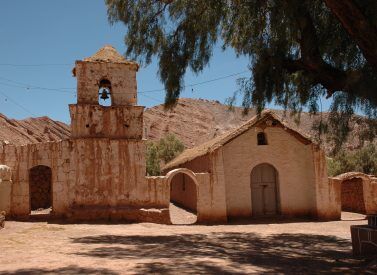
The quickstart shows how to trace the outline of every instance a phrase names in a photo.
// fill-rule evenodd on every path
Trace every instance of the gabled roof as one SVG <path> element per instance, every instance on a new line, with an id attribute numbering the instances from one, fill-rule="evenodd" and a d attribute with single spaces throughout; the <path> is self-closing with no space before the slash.
<path id="1" fill-rule="evenodd" d="M 122 55 L 118 53 L 118 52 L 115 48 L 110 45 L 106 45 L 98 51 L 93 55 L 90 57 L 84 59 L 83 61 L 90 62 L 98 62 L 113 63 L 134 64 L 138 66 L 139 65 L 135 62 L 126 60 Z"/>
<path id="2" fill-rule="evenodd" d="M 245 123 L 239 127 L 229 131 L 211 140 L 193 148 L 185 150 L 185 151 L 163 167 L 163 170 L 171 169 L 199 157 L 215 151 L 222 146 L 226 144 L 235 138 L 244 133 L 251 128 L 269 120 L 276 121 L 288 132 L 303 143 L 308 144 L 312 143 L 312 140 L 306 135 L 291 127 L 280 118 L 277 114 L 270 110 L 264 110 L 261 114 L 255 116 Z"/>

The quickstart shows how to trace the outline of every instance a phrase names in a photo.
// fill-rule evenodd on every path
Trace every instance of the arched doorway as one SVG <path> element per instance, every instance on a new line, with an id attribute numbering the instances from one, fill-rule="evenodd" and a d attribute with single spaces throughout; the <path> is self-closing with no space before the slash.
<path id="1" fill-rule="evenodd" d="M 277 181 L 278 177 L 276 169 L 272 165 L 266 164 L 260 164 L 253 168 L 251 175 L 251 189 L 252 211 L 252 216 L 260 216 L 277 215 L 279 212 L 278 187 Z"/>
<path id="2" fill-rule="evenodd" d="M 38 165 L 30 169 L 29 174 L 30 196 L 30 207 L 32 214 L 48 214 L 52 209 L 52 186 L 51 182 L 52 176 L 52 172 L 50 167 L 42 165 Z"/>
<path id="3" fill-rule="evenodd" d="M 172 224 L 192 224 L 196 223 L 197 219 L 197 200 L 198 194 L 196 177 L 193 172 L 187 169 L 177 169 L 172 171 L 167 174 L 168 182 L 170 189 L 170 204 L 169 209 L 170 217 Z"/>

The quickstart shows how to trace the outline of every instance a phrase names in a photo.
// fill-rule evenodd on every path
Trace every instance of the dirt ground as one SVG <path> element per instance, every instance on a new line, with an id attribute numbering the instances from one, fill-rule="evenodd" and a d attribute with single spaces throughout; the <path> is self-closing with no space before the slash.
<path id="1" fill-rule="evenodd" d="M 377 274 L 377 259 L 357 259 L 352 256 L 350 237 L 350 224 L 366 224 L 363 215 L 344 213 L 342 221 L 329 222 L 291 221 L 251 221 L 247 224 L 240 224 L 208 226 L 198 225 L 160 225 L 148 223 L 134 224 L 64 224 L 41 222 L 19 222 L 7 221 L 4 229 L 0 230 L 0 274 L 145 274 L 149 273 L 166 274 L 224 274 L 269 273 L 354 273 Z"/>

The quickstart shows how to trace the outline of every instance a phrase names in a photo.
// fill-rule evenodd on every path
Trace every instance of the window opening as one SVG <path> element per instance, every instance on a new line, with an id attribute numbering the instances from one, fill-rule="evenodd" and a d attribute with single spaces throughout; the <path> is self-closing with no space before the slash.
<path id="1" fill-rule="evenodd" d="M 267 140 L 266 136 L 264 132 L 261 132 L 257 134 L 257 139 L 258 145 L 267 145 Z"/>
<path id="2" fill-rule="evenodd" d="M 99 84 L 99 97 L 98 101 L 100 105 L 105 106 L 110 106 L 112 105 L 111 100 L 112 102 L 111 93 L 111 83 L 110 81 L 106 79 L 102 79 Z"/>

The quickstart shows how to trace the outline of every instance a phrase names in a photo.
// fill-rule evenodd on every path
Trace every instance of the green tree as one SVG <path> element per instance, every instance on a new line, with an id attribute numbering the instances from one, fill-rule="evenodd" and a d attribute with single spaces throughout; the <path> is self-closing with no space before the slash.
<path id="1" fill-rule="evenodd" d="M 173 134 L 169 133 L 163 138 L 159 140 L 158 145 L 159 156 L 160 158 L 165 164 L 172 160 L 184 150 L 184 144 Z"/>
<path id="2" fill-rule="evenodd" d="M 317 112 L 319 108 L 318 99 L 324 96 L 332 97 L 331 113 L 328 130 L 339 133 L 335 136 L 342 141 L 347 137 L 349 121 L 356 110 L 362 112 L 370 118 L 377 118 L 377 1 L 373 0 L 191 0 L 106 0 L 110 22 L 123 22 L 127 29 L 125 40 L 127 47 L 126 56 L 150 63 L 155 55 L 159 61 L 159 74 L 166 90 L 165 107 L 174 106 L 184 84 L 183 78 L 188 68 L 195 73 L 201 72 L 210 62 L 214 46 L 218 43 L 222 43 L 224 49 L 233 48 L 237 54 L 250 58 L 250 77 L 240 80 L 240 90 L 243 94 L 243 105 L 246 110 L 253 106 L 260 112 L 267 103 L 274 103 L 299 113 L 306 107 L 312 112 Z M 371 137 L 376 137 L 377 127 L 371 128 Z M 234 102 L 234 95 L 229 102 Z"/>
<path id="3" fill-rule="evenodd" d="M 173 134 L 170 133 L 156 142 L 149 141 L 147 144 L 146 157 L 146 161 L 147 175 L 152 176 L 157 176 L 161 174 L 160 165 L 168 163 L 170 161 L 180 154 L 185 148 L 183 143 Z"/>
<path id="4" fill-rule="evenodd" d="M 160 175 L 161 172 L 160 167 L 160 161 L 158 153 L 158 148 L 157 144 L 151 141 L 148 141 L 146 145 L 146 165 L 147 175 L 152 176 L 156 176 Z"/>
<path id="5" fill-rule="evenodd" d="M 370 174 L 377 175 L 377 149 L 375 145 L 370 144 L 360 149 L 352 152 L 341 151 L 332 158 L 327 158 L 328 168 L 328 172 L 330 176 L 335 176 L 343 173 L 355 171 L 356 172 L 362 172 L 366 174 Z"/>

